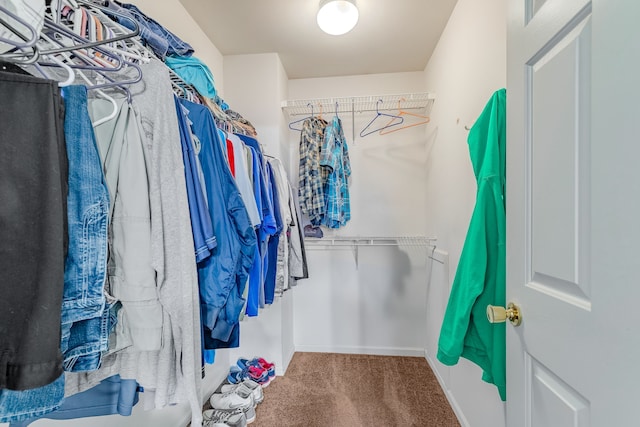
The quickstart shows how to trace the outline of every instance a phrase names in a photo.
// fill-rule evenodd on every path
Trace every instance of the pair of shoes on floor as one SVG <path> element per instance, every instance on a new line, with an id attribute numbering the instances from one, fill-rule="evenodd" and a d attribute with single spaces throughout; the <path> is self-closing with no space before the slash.
<path id="1" fill-rule="evenodd" d="M 275 364 L 267 362 L 264 358 L 256 357 L 252 359 L 242 358 L 237 359 L 237 366 L 231 366 L 227 380 L 232 384 L 237 384 L 248 378 L 258 383 L 263 387 L 267 387 L 271 380 L 275 379 Z"/>
<path id="2" fill-rule="evenodd" d="M 245 414 L 240 408 L 232 411 L 227 411 L 210 409 L 203 412 L 203 418 L 202 427 L 246 427 L 248 423 Z"/>
<path id="3" fill-rule="evenodd" d="M 268 375 L 268 371 L 261 368 L 256 367 L 252 366 L 247 366 L 243 368 L 236 366 L 231 366 L 227 379 L 230 384 L 238 384 L 242 382 L 247 379 L 251 380 L 259 384 L 263 387 L 266 387 L 268 384 L 270 379 Z"/>
<path id="4" fill-rule="evenodd" d="M 275 377 L 275 364 L 267 361 L 263 358 L 259 357 L 254 357 L 253 359 L 239 358 L 237 362 L 238 367 L 243 368 L 247 366 L 252 366 L 260 368 L 267 370 L 269 377 Z"/>
<path id="5" fill-rule="evenodd" d="M 255 384 L 244 384 L 244 382 L 231 388 L 223 386 L 222 393 L 214 393 L 209 399 L 212 409 L 203 412 L 203 423 L 204 427 L 212 427 L 218 424 L 227 425 L 235 427 L 243 427 L 255 421 L 256 416 L 255 407 L 257 404 L 254 399 L 254 389 L 258 388 L 262 391 L 259 385 Z"/>
<path id="6" fill-rule="evenodd" d="M 242 390 L 243 394 L 251 393 L 255 406 L 263 402 L 264 398 L 262 387 L 260 384 L 250 379 L 244 379 L 241 383 L 233 384 L 226 384 L 222 385 L 221 390 L 222 393 L 226 393 L 233 392 L 237 390 Z"/>
<path id="7" fill-rule="evenodd" d="M 237 359 L 237 366 L 242 370 L 251 368 L 255 368 L 259 371 L 263 371 L 261 375 L 264 375 L 265 370 L 267 374 L 267 381 L 259 382 L 264 388 L 274 379 L 276 374 L 275 369 L 275 364 L 271 363 L 260 357 L 254 357 L 253 359 L 241 358 Z"/>

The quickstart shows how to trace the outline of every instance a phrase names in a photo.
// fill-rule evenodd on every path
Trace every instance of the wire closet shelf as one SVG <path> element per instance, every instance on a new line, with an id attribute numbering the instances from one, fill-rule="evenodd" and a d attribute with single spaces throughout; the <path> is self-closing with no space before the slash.
<path id="1" fill-rule="evenodd" d="M 350 249 L 353 254 L 357 268 L 359 264 L 359 248 L 369 246 L 367 247 L 393 246 L 407 250 L 414 250 L 412 248 L 432 248 L 431 254 L 427 254 L 427 258 L 433 259 L 433 253 L 435 250 L 436 237 L 415 236 L 330 236 L 332 237 L 312 238 L 304 238 L 305 247 L 309 250 L 321 250 Z"/>
<path id="2" fill-rule="evenodd" d="M 338 113 L 356 113 L 398 110 L 399 105 L 404 110 L 426 110 L 427 115 L 428 114 L 435 100 L 435 94 L 426 92 L 424 93 L 410 93 L 387 95 L 375 95 L 344 97 L 321 98 L 290 100 L 286 100 L 282 102 L 282 110 L 290 117 L 309 115 L 312 113 L 316 114 L 322 111 L 323 114 L 335 113 L 337 107 Z"/>
<path id="3" fill-rule="evenodd" d="M 416 236 L 390 236 L 386 237 L 378 236 L 373 237 L 365 236 L 333 236 L 335 237 L 311 238 L 305 238 L 304 243 L 309 246 L 345 246 L 349 247 L 356 246 L 402 246 L 425 247 L 432 246 L 438 239 L 434 237 Z"/>
<path id="4" fill-rule="evenodd" d="M 419 93 L 409 93 L 378 95 L 320 98 L 289 100 L 282 101 L 281 107 L 288 119 L 305 116 L 317 115 L 321 113 L 327 116 L 334 113 L 351 115 L 353 135 L 355 141 L 355 114 L 382 111 L 396 111 L 400 108 L 404 110 L 417 112 L 429 116 L 435 100 L 435 94 L 428 92 Z"/>

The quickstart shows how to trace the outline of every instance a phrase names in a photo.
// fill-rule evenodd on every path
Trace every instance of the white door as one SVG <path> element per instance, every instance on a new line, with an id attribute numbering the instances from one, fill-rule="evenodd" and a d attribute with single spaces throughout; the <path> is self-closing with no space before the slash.
<path id="1" fill-rule="evenodd" d="M 507 300 L 520 306 L 522 325 L 507 325 L 507 427 L 640 426 L 640 225 L 640 0 L 508 0 L 507 169 Z"/>

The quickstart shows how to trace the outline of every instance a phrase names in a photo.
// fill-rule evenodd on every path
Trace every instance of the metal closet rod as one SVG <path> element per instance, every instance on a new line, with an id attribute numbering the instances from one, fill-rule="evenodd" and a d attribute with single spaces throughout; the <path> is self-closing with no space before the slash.
<path id="1" fill-rule="evenodd" d="M 425 246 L 429 246 L 438 239 L 434 237 L 414 236 L 377 236 L 373 237 L 367 236 L 337 236 L 333 237 L 313 238 L 305 238 L 305 244 L 316 246 Z"/>
<path id="2" fill-rule="evenodd" d="M 359 248 L 365 246 L 385 246 L 390 247 L 394 246 L 401 247 L 418 247 L 422 248 L 433 247 L 432 255 L 427 255 L 427 257 L 438 262 L 441 262 L 433 257 L 433 251 L 435 251 L 435 245 L 436 237 L 414 236 L 377 236 L 373 237 L 367 236 L 358 236 L 354 237 L 344 236 L 333 236 L 335 237 L 312 238 L 307 238 L 303 241 L 308 250 L 316 249 L 315 250 L 335 248 L 350 248 L 353 253 L 357 269 L 359 262 Z"/>

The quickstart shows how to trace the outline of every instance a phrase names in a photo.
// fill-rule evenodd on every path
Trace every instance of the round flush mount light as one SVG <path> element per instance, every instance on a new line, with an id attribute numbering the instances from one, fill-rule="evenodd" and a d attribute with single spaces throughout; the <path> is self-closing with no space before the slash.
<path id="1" fill-rule="evenodd" d="M 354 0 L 321 0 L 320 7 L 317 16 L 317 22 L 320 28 L 325 32 L 331 35 L 342 35 L 352 30 L 358 22 L 359 13 Z"/>

